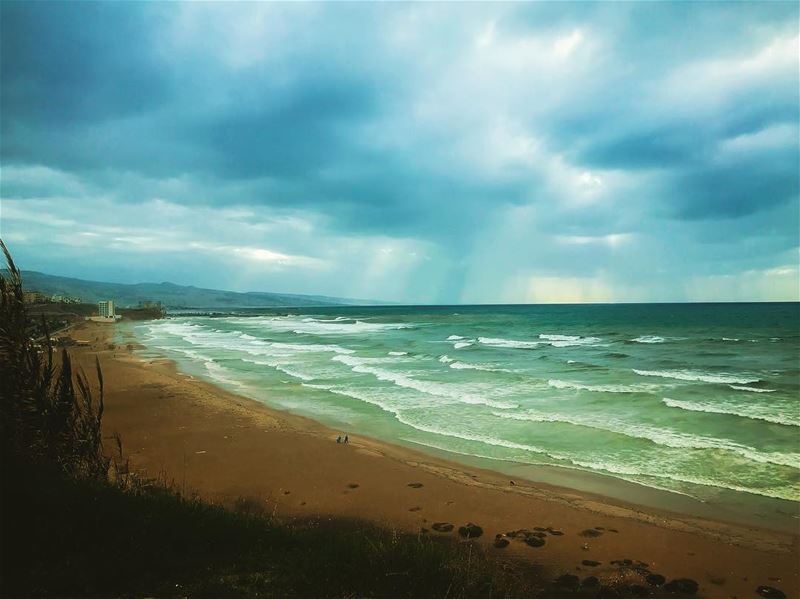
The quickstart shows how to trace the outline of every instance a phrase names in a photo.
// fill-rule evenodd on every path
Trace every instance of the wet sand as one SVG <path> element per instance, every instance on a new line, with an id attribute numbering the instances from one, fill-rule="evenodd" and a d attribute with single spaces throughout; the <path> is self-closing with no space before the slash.
<path id="1" fill-rule="evenodd" d="M 566 573 L 645 584 L 641 567 L 668 579 L 691 578 L 699 584 L 698 596 L 742 599 L 759 596 L 755 589 L 764 584 L 781 590 L 789 597 L 799 597 L 800 531 L 786 533 L 685 516 L 525 480 L 510 481 L 506 475 L 453 463 L 436 457 L 351 434 L 349 445 L 335 443 L 338 432 L 305 418 L 273 409 L 179 372 L 171 361 L 139 359 L 133 346 L 111 346 L 115 325 L 81 323 L 69 335 L 91 343 L 71 352 L 89 373 L 98 355 L 106 383 L 105 443 L 109 453 L 116 447 L 110 435 L 118 432 L 133 467 L 153 476 L 163 473 L 177 484 L 196 491 L 207 500 L 230 505 L 242 496 L 257 502 L 281 519 L 341 516 L 363 518 L 391 528 L 458 537 L 458 528 L 472 521 L 484 530 L 478 540 L 490 553 L 529 560 L 541 566 L 553 577 Z M 493 548 L 496 535 L 521 529 L 541 535 L 544 546 L 528 546 L 519 535 L 503 548 Z M 435 532 L 433 523 L 454 524 L 452 532 Z M 630 559 L 634 566 L 611 563 Z"/>

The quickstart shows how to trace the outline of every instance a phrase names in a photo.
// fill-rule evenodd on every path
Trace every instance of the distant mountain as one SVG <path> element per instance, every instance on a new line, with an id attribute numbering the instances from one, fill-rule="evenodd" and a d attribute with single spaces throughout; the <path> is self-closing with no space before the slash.
<path id="1" fill-rule="evenodd" d="M 383 302 L 312 295 L 271 293 L 267 292 L 251 292 L 243 293 L 177 285 L 169 282 L 157 283 L 124 284 L 93 281 L 50 275 L 34 271 L 22 271 L 23 283 L 26 290 L 37 291 L 49 295 L 61 295 L 79 298 L 84 302 L 92 303 L 105 299 L 112 299 L 119 307 L 134 306 L 143 301 L 160 301 L 165 308 L 172 309 L 186 308 L 207 309 L 224 309 L 274 307 L 293 307 L 347 305 L 376 305 Z"/>

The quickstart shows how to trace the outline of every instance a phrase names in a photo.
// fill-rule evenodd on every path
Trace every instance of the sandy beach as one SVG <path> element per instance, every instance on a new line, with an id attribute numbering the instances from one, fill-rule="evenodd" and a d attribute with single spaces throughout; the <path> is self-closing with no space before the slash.
<path id="1" fill-rule="evenodd" d="M 240 498 L 252 499 L 280 519 L 346 517 L 363 518 L 392 528 L 458 537 L 458 527 L 474 522 L 484 530 L 478 541 L 499 556 L 530 560 L 555 578 L 564 573 L 644 584 L 644 568 L 670 579 L 689 578 L 698 582 L 700 597 L 757 597 L 756 588 L 765 585 L 782 590 L 788 598 L 800 596 L 798 534 L 782 533 L 653 510 L 584 493 L 516 479 L 489 471 L 469 468 L 418 452 L 368 439 L 351 430 L 349 444 L 336 444 L 337 432 L 311 420 L 273 409 L 179 372 L 170 360 L 141 360 L 134 345 L 112 345 L 114 326 L 83 322 L 69 332 L 72 337 L 90 343 L 71 352 L 89 373 L 98 355 L 106 383 L 105 441 L 107 452 L 116 449 L 111 436 L 118 432 L 134 468 L 154 477 L 160 473 L 211 501 L 230 505 Z M 523 529 L 534 531 L 540 527 L 545 544 L 535 548 L 511 536 L 507 547 L 493 548 L 496 535 Z M 434 523 L 454 524 L 452 532 L 435 532 Z"/>

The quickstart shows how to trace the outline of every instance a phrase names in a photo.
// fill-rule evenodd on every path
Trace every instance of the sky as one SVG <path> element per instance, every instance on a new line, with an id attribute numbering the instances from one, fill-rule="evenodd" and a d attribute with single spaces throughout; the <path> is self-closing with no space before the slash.
<path id="1" fill-rule="evenodd" d="M 413 303 L 505 303 L 800 300 L 799 16 L 797 3 L 651 2 L 603 3 L 1 3 L 0 12 L 0 233 L 22 268 L 87 279 L 120 282 L 171 282 L 219 289 L 309 293 Z"/>

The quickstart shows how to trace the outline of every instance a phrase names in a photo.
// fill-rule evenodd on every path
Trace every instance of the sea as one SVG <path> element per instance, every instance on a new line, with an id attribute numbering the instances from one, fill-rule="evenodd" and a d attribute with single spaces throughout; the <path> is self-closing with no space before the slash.
<path id="1" fill-rule="evenodd" d="M 361 435 L 521 477 L 663 505 L 705 505 L 709 514 L 783 515 L 796 529 L 800 496 L 800 304 L 793 303 L 549 305 L 334 307 L 252 311 L 221 315 L 188 315 L 135 324 L 132 330 L 153 357 L 173 358 L 182 370 L 276 408 L 311 417 L 355 438 Z"/>

